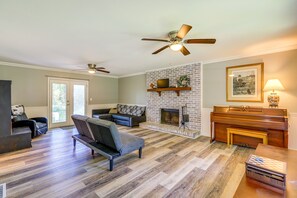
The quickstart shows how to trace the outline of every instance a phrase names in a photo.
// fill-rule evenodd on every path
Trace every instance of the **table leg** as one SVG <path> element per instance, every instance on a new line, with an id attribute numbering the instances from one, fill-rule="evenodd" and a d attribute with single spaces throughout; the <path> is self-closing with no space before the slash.
<path id="1" fill-rule="evenodd" d="M 268 143 L 268 139 L 266 135 L 263 139 L 263 144 L 267 145 Z"/>
<path id="2" fill-rule="evenodd" d="M 230 134 L 228 130 L 227 132 L 227 146 L 229 146 L 230 142 Z"/>

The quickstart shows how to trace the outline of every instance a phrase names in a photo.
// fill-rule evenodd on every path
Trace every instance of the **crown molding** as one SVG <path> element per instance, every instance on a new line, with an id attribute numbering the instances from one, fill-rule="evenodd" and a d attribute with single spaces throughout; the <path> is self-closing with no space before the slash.
<path id="1" fill-rule="evenodd" d="M 185 65 L 198 64 L 202 65 L 214 63 L 227 61 L 245 58 L 262 55 L 271 54 L 275 53 L 288 51 L 297 49 L 297 44 L 293 45 L 291 45 L 283 47 L 273 49 L 259 52 L 251 54 L 245 54 L 233 56 L 217 59 L 201 61 L 194 62 L 177 65 L 161 68 L 149 70 L 145 70 L 145 72 L 141 72 L 129 74 L 128 75 L 116 76 L 111 75 L 95 74 L 87 74 L 80 72 L 76 71 L 72 71 L 65 69 L 54 68 L 35 65 L 17 63 L 0 61 L 0 65 L 18 67 L 28 68 L 35 69 L 53 71 L 70 73 L 83 75 L 90 76 L 96 76 L 110 78 L 122 78 L 136 76 L 145 74 L 149 72 L 158 71 L 175 68 L 185 66 Z"/>
<path id="2" fill-rule="evenodd" d="M 117 77 L 119 78 L 123 78 L 136 76 L 140 75 L 144 75 L 146 73 L 144 72 L 139 72 L 137 73 L 130 74 L 121 76 Z"/>
<path id="3" fill-rule="evenodd" d="M 77 74 L 89 76 L 94 76 L 110 78 L 120 78 L 117 76 L 110 75 L 96 74 L 88 74 L 77 71 L 72 71 L 65 69 L 54 68 L 41 66 L 35 65 L 26 64 L 16 63 L 0 61 L 0 65 L 6 66 L 17 67 L 27 68 L 32 69 L 43 70 L 52 71 L 61 72 Z"/>
<path id="4" fill-rule="evenodd" d="M 150 70 L 146 70 L 145 73 L 157 71 L 160 71 L 168 69 L 176 68 L 188 65 L 197 64 L 199 64 L 201 67 L 202 63 L 201 61 L 197 61 L 197 62 L 186 63 L 178 65 L 171 66 L 167 67 L 161 68 Z"/>
<path id="5" fill-rule="evenodd" d="M 269 50 L 262 51 L 251 54 L 245 54 L 239 55 L 223 58 L 210 60 L 202 61 L 204 65 L 205 64 L 210 64 L 212 63 L 223 62 L 238 59 L 247 58 L 262 55 L 264 55 L 276 53 L 288 51 L 295 50 L 297 49 L 297 44 L 293 45 L 291 45 L 283 47 L 273 49 Z"/>

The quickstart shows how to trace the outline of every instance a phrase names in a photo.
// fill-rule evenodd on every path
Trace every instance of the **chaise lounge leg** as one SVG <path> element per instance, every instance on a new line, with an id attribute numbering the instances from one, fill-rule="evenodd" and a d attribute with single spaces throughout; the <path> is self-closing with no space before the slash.
<path id="1" fill-rule="evenodd" d="M 112 159 L 108 161 L 110 161 L 110 168 L 109 168 L 111 172 L 113 169 L 113 159 Z"/>
<path id="2" fill-rule="evenodd" d="M 92 156 L 94 156 L 94 150 L 93 149 L 91 150 Z"/>
<path id="3" fill-rule="evenodd" d="M 76 147 L 76 139 L 73 139 L 73 146 Z"/>
<path id="4" fill-rule="evenodd" d="M 142 158 L 142 148 L 143 147 L 139 148 L 139 158 Z"/>

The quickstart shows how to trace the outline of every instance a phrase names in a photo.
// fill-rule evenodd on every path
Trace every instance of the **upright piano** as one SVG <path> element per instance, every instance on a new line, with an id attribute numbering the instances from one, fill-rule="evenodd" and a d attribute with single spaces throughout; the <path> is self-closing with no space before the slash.
<path id="1" fill-rule="evenodd" d="M 211 142 L 214 141 L 227 142 L 227 128 L 241 128 L 243 129 L 259 131 L 267 133 L 268 139 L 268 145 L 288 148 L 288 123 L 287 110 L 279 108 L 267 108 L 247 106 L 213 106 L 213 112 L 211 112 Z M 234 134 L 233 139 L 234 144 L 247 146 L 255 148 L 257 147 L 258 143 L 262 143 L 262 140 L 257 138 L 238 135 Z"/>

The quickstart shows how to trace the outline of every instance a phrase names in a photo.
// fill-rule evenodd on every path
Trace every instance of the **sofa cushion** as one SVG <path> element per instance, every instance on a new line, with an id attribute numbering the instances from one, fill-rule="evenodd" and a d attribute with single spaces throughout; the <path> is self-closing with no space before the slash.
<path id="1" fill-rule="evenodd" d="M 120 152 L 121 152 L 121 155 L 123 155 L 131 152 L 137 149 L 144 147 L 144 139 L 141 138 L 127 133 L 119 132 L 120 134 L 121 139 L 123 146 Z"/>
<path id="2" fill-rule="evenodd" d="M 96 114 L 92 116 L 94 117 L 92 118 L 102 119 L 107 120 L 111 120 L 111 114 Z"/>
<path id="3" fill-rule="evenodd" d="M 132 115 L 122 114 L 112 114 L 113 119 L 118 120 L 123 120 L 128 121 L 132 118 L 130 117 L 134 117 Z"/>
<path id="4" fill-rule="evenodd" d="M 91 139 L 95 139 L 94 138 L 91 132 L 90 131 L 88 126 L 86 122 L 89 118 L 88 116 L 80 115 L 73 115 L 71 116 L 74 123 L 76 127 L 79 134 L 83 136 L 85 136 Z"/>
<path id="5" fill-rule="evenodd" d="M 120 136 L 116 126 L 114 123 L 106 120 L 89 118 L 87 121 L 92 132 L 93 136 L 96 141 L 97 142 L 104 145 L 117 151 L 120 151 L 122 147 L 122 144 Z"/>
<path id="6" fill-rule="evenodd" d="M 42 128 L 47 127 L 47 123 L 36 122 L 36 125 L 37 129 L 41 129 Z"/>

